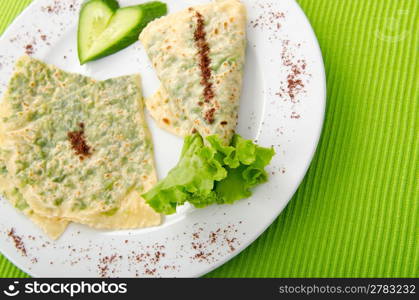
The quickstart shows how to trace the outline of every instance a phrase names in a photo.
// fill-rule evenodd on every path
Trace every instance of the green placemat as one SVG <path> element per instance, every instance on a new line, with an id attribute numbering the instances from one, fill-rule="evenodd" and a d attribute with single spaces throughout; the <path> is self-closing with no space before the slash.
<path id="1" fill-rule="evenodd" d="M 273 224 L 257 241 L 231 261 L 206 276 L 211 277 L 389 277 L 419 277 L 418 166 L 418 66 L 417 62 L 418 40 L 418 0 L 298 0 L 310 20 L 321 45 L 326 68 L 328 88 L 327 110 L 323 133 L 316 155 L 302 184 L 288 206 Z M 30 1 L 26 0 L 0 0 L 0 33 Z M 20 277 L 27 276 L 4 258 L 0 256 L 0 277 Z"/>

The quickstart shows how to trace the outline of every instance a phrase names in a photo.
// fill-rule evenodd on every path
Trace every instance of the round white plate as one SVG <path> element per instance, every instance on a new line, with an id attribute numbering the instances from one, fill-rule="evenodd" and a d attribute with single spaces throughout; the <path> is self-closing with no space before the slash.
<path id="1" fill-rule="evenodd" d="M 161 226 L 147 229 L 119 231 L 100 231 L 72 223 L 59 241 L 51 241 L 33 224 L 4 199 L 0 199 L 0 251 L 22 270 L 35 277 L 194 277 L 203 275 L 231 259 L 256 239 L 275 219 L 293 195 L 305 174 L 315 151 L 322 127 L 325 105 L 325 77 L 321 53 L 313 31 L 303 12 L 293 0 L 244 0 L 248 13 L 248 41 L 245 77 L 240 107 L 238 133 L 247 138 L 253 139 L 263 146 L 274 146 L 277 154 L 268 168 L 270 176 L 269 182 L 256 188 L 251 198 L 242 200 L 232 205 L 213 206 L 203 209 L 195 209 L 189 206 L 182 207 L 177 214 L 167 217 Z M 78 63 L 76 47 L 76 33 L 80 0 L 36 0 L 19 16 L 2 36 L 0 42 L 0 93 L 4 92 L 12 71 L 15 60 L 25 53 L 69 71 L 81 73 L 98 79 L 102 79 L 139 72 L 142 76 L 145 97 L 149 95 L 159 86 L 157 78 L 142 47 L 139 42 L 116 54 L 82 66 Z M 153 137 L 159 177 L 163 178 L 177 162 L 182 144 L 182 140 L 157 128 L 152 119 L 148 118 Z M 189 6 L 209 2 L 204 0 L 164 0 L 168 5 L 170 13 Z M 137 4 L 145 0 L 119 0 L 121 6 Z M 27 255 L 18 247 L 16 237 L 20 238 Z M 15 234 L 15 239 L 8 235 L 12 228 Z"/>

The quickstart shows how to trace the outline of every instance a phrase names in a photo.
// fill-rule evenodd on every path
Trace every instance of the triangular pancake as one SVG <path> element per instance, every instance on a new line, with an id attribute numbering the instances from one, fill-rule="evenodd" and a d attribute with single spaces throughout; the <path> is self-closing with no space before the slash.
<path id="1" fill-rule="evenodd" d="M 245 58 L 246 9 L 238 0 L 223 0 L 207 4 L 191 7 L 179 12 L 171 14 L 153 21 L 144 29 L 139 38 L 143 45 L 161 82 L 161 87 L 153 96 L 146 100 L 146 106 L 160 127 L 180 136 L 185 136 L 197 131 L 203 136 L 218 134 L 225 143 L 229 142 L 234 132 L 237 122 L 239 101 L 242 83 L 242 76 Z"/>

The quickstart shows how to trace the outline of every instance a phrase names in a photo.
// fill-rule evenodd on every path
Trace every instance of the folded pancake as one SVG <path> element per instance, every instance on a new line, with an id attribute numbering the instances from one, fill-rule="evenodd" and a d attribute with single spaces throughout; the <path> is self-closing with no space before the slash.
<path id="1" fill-rule="evenodd" d="M 25 118 L 32 118 L 31 113 L 29 115 L 22 112 L 11 122 L 3 122 L 1 121 L 11 115 L 11 107 L 19 105 L 23 98 L 25 105 L 31 105 L 34 109 L 39 103 L 43 103 L 46 99 L 50 99 L 62 92 L 69 93 L 76 92 L 79 87 L 96 81 L 87 77 L 65 72 L 53 66 L 47 66 L 43 63 L 28 56 L 23 56 L 16 62 L 15 71 L 5 95 L 0 107 L 0 144 L 2 147 L 0 151 L 0 191 L 10 203 L 24 214 L 43 230 L 45 231 L 47 235 L 54 239 L 58 238 L 65 230 L 69 222 L 66 220 L 54 217 L 48 217 L 35 213 L 23 197 L 17 184 L 7 171 L 5 164 L 13 150 L 6 150 L 14 147 L 9 140 L 5 140 L 5 134 L 7 130 L 17 129 L 25 124 Z"/>
<path id="2" fill-rule="evenodd" d="M 242 78 L 245 56 L 245 43 L 246 11 L 244 5 L 236 0 L 222 0 L 212 3 L 191 7 L 182 11 L 154 20 L 143 30 L 139 37 L 154 67 L 161 82 L 161 87 L 153 96 L 146 100 L 146 106 L 160 127 L 180 136 L 185 136 L 197 131 L 203 136 L 218 134 L 225 143 L 229 142 L 234 132 L 237 122 L 239 101 L 242 83 Z"/>
<path id="3" fill-rule="evenodd" d="M 84 76 L 65 72 L 25 56 L 18 64 L 3 100 L 0 115 L 3 121 L 2 140 L 0 144 L 0 159 L 4 162 L 3 172 L 13 182 L 9 185 L 18 189 L 19 194 L 34 215 L 61 223 L 72 221 L 98 228 L 111 229 L 127 229 L 158 225 L 161 220 L 160 215 L 147 205 L 139 195 L 156 183 L 156 179 L 151 138 L 143 114 L 143 108 L 139 75 L 126 76 L 100 81 L 95 81 Z M 0 187 L 12 203 L 18 201 L 11 196 L 6 187 Z"/>

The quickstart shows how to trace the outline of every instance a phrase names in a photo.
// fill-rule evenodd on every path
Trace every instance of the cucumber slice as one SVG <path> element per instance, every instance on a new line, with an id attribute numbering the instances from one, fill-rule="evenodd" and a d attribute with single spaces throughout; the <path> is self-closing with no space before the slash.
<path id="1" fill-rule="evenodd" d="M 86 57 L 85 53 L 86 54 L 92 45 L 95 39 L 104 31 L 115 12 L 119 7 L 119 3 L 115 0 L 90 0 L 83 4 L 80 12 L 78 28 L 78 55 L 81 62 L 85 61 Z"/>
<path id="2" fill-rule="evenodd" d="M 106 27 L 102 29 L 100 34 L 95 36 L 92 43 L 87 46 L 83 45 L 81 53 L 79 56 L 81 64 L 112 54 L 130 45 L 138 40 L 138 37 L 143 28 L 152 20 L 166 14 L 167 10 L 166 4 L 159 2 L 150 2 L 144 4 L 120 8 L 116 10 L 108 22 Z M 84 27 L 80 27 L 79 30 L 84 31 Z M 79 38 L 79 42 L 81 43 L 84 41 Z"/>

